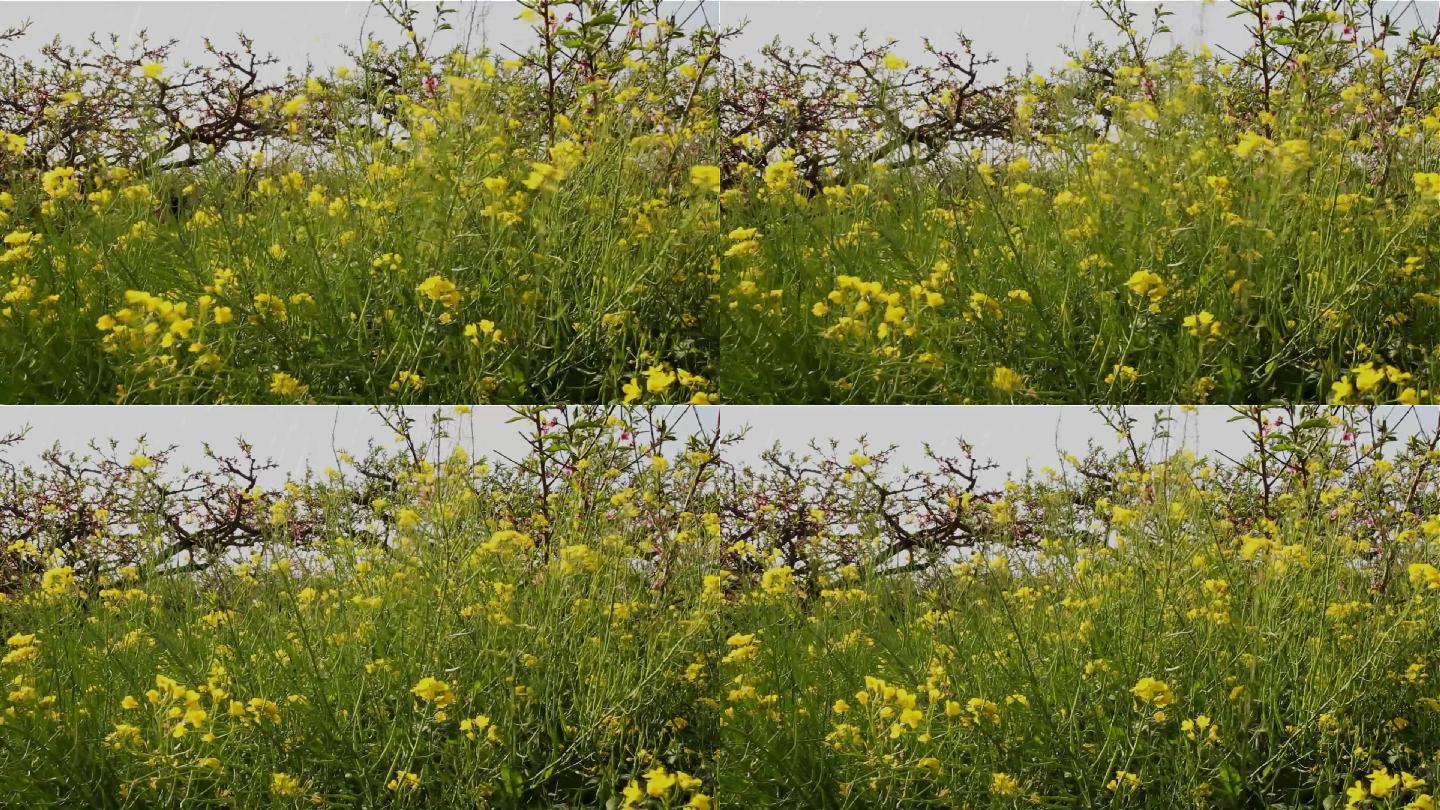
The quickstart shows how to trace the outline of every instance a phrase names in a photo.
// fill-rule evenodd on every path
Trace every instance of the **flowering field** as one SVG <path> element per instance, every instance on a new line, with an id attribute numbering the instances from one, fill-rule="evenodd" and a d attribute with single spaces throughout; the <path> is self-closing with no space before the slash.
<path id="1" fill-rule="evenodd" d="M 706 401 L 716 393 L 712 270 L 720 174 L 713 158 L 716 41 L 708 29 L 633 3 L 630 14 L 585 13 L 548 24 L 531 8 L 518 6 L 534 37 L 511 50 L 442 50 L 433 43 L 452 25 L 443 7 L 432 22 L 405 4 L 383 3 L 397 47 L 373 38 L 337 68 L 297 73 L 263 55 L 258 44 L 222 31 L 195 65 L 170 56 L 173 43 L 106 43 L 77 49 L 55 42 L 21 63 L 2 48 L 25 42 L 23 28 L 0 32 L 0 189 L 0 356 L 6 357 L 0 399 L 9 402 L 371 402 Z"/>
<path id="2" fill-rule="evenodd" d="M 721 105 L 729 181 L 722 196 L 723 274 L 722 378 L 728 398 L 749 402 L 1090 402 L 1431 401 L 1440 296 L 1433 248 L 1440 208 L 1435 139 L 1439 124 L 1436 21 L 1429 5 L 1401 11 L 1364 3 L 1283 3 L 1242 0 L 1230 8 L 1249 33 L 1242 47 L 1166 50 L 1169 19 L 1108 2 L 1097 6 L 1114 25 L 1057 69 L 997 79 L 980 43 L 940 35 L 928 42 L 811 42 L 799 33 L 749 59 Z"/>
<path id="3" fill-rule="evenodd" d="M 9 359 L 0 397 L 23 402 L 1161 402 L 1431 402 L 1440 292 L 1431 249 L 1440 215 L 1440 173 L 1432 141 L 1440 127 L 1440 28 L 1410 8 L 1382 15 L 1363 2 L 1234 2 L 1249 38 L 1242 48 L 1167 49 L 1168 17 L 1106 2 L 1095 7 L 1112 26 L 1052 71 L 995 65 L 973 42 L 772 44 L 750 54 L 734 44 L 741 30 L 652 2 L 517 3 L 531 39 L 483 51 L 438 46 L 454 9 L 436 8 L 434 21 L 400 1 L 378 3 L 400 45 L 373 38 L 332 69 L 287 69 L 243 37 L 192 64 L 172 57 L 173 43 L 48 44 L 25 60 L 0 49 L 0 236 L 0 354 Z M 24 42 L 24 26 L 0 31 L 0 47 Z"/>
<path id="4" fill-rule="evenodd" d="M 521 410 L 530 454 L 495 463 L 445 449 L 446 420 L 423 426 L 382 411 L 403 441 L 340 459 L 338 468 L 274 483 L 247 447 L 184 471 L 159 447 L 101 449 L 82 459 L 59 450 L 8 477 L 0 496 L 3 706 L 0 710 L 0 790 L 19 807 L 599 807 L 650 808 L 1261 807 L 1432 808 L 1440 737 L 1440 697 L 1431 668 L 1440 629 L 1440 515 L 1433 425 L 1402 440 L 1369 412 L 1238 410 L 1252 443 L 1248 457 L 1224 462 L 1172 451 L 1123 412 L 1105 412 L 1121 439 L 1112 449 L 1075 447 L 1061 468 L 1006 481 L 965 449 L 935 448 L 915 470 L 899 469 L 891 449 L 855 444 L 773 450 L 740 464 L 731 435 L 679 411 Z"/>

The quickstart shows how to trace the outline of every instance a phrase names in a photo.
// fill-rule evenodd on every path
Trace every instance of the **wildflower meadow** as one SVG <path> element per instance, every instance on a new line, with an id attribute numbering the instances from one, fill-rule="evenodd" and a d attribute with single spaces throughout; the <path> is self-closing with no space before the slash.
<path id="1" fill-rule="evenodd" d="M 899 42 L 856 36 L 832 40 L 786 29 L 758 53 L 725 56 L 736 64 L 720 105 L 725 167 L 721 378 L 731 400 L 756 403 L 925 402 L 1429 402 L 1434 398 L 1439 294 L 1433 249 L 1440 195 L 1435 149 L 1440 22 L 1433 4 L 1237 1 L 1210 18 L 1243 27 L 1243 38 L 1198 47 L 1170 45 L 1172 8 L 1194 15 L 1211 6 L 1095 3 L 1102 29 L 1059 54 L 1054 70 L 996 63 L 982 42 L 964 37 L 964 4 L 910 8 L 934 39 Z M 764 25 L 763 6 L 747 6 L 750 24 Z M 1059 3 L 1054 12 L 1069 19 L 1075 6 Z"/>
<path id="2" fill-rule="evenodd" d="M 5 437 L 0 553 L 0 795 L 13 807 L 838 808 L 1431 808 L 1440 771 L 1440 693 L 1431 668 L 1437 641 L 1440 429 L 1434 410 L 1237 409 L 1250 450 L 1233 458 L 1199 454 L 1169 441 L 1177 414 L 1101 411 L 1117 441 L 1066 448 L 1057 467 L 1000 475 L 961 439 L 941 437 L 909 468 L 853 432 L 831 443 L 740 453 L 738 430 L 704 409 L 523 408 L 513 414 L 529 452 L 489 459 L 445 438 L 469 415 L 448 410 L 423 423 L 398 410 L 377 411 L 400 441 L 337 452 L 333 467 L 279 477 L 252 445 L 213 443 L 203 464 L 181 468 L 164 445 L 61 447 L 20 462 L 21 434 Z"/>
<path id="3" fill-rule="evenodd" d="M 479 48 L 435 44 L 460 29 L 458 7 L 378 3 L 375 18 L 388 23 L 327 70 L 280 63 L 253 40 L 233 32 L 206 32 L 204 59 L 174 58 L 175 42 L 97 38 L 84 47 L 57 40 L 22 58 L 25 24 L 0 32 L 0 320 L 0 400 L 30 403 L 509 402 L 706 401 L 715 396 L 716 343 L 711 296 L 720 171 L 714 160 L 717 38 L 692 11 L 668 12 L 658 2 L 577 3 L 561 13 L 543 0 L 506 6 L 531 28 L 527 41 Z"/>
<path id="4" fill-rule="evenodd" d="M 937 5 L 935 24 L 956 36 L 908 43 L 785 32 L 754 53 L 736 44 L 764 6 L 729 15 L 718 4 L 612 0 L 506 4 L 529 29 L 523 42 L 451 45 L 464 7 L 383 0 L 375 12 L 387 23 L 327 68 L 284 64 L 247 36 L 212 31 L 202 59 L 178 59 L 173 42 L 96 38 L 87 45 L 52 41 L 29 55 L 26 25 L 0 30 L 0 352 L 7 361 L 0 394 L 10 402 L 998 403 L 1420 403 L 1433 401 L 1440 290 L 1432 256 L 1440 191 L 1433 139 L 1440 128 L 1440 22 L 1426 4 L 1242 0 L 1225 7 L 1245 37 L 1213 46 L 1172 45 L 1170 10 L 1100 1 L 1091 14 L 1105 26 L 1047 70 L 1000 63 L 964 34 L 963 4 Z"/>

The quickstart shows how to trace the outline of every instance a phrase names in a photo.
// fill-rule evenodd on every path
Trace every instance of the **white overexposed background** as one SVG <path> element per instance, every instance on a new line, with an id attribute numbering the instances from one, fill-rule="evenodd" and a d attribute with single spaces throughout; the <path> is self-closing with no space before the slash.
<path id="1" fill-rule="evenodd" d="M 1083 454 L 1089 441 L 1113 450 L 1122 446 L 1101 415 L 1088 406 L 726 406 L 664 409 L 681 435 L 718 424 L 727 432 L 743 431 L 743 438 L 727 456 L 734 463 L 752 462 L 774 444 L 800 452 L 810 443 L 837 439 L 842 455 L 859 448 L 862 436 L 872 451 L 897 445 L 894 463 L 922 467 L 926 442 L 943 454 L 955 450 L 959 438 L 971 444 L 977 457 L 998 463 L 997 477 L 1060 464 L 1065 452 Z M 241 437 L 254 445 L 257 455 L 277 462 L 276 478 L 334 464 L 337 451 L 361 452 L 369 441 L 393 445 L 393 435 L 369 408 L 358 406 L 104 406 L 0 406 L 0 434 L 28 428 L 26 441 L 2 454 L 11 461 L 33 461 L 52 444 L 79 451 L 93 441 L 103 444 L 114 438 L 123 459 L 144 440 L 150 450 L 176 445 L 175 463 L 199 465 L 207 442 L 219 452 L 232 452 Z M 1200 455 L 1240 457 L 1246 451 L 1245 425 L 1229 407 L 1130 406 L 1125 412 L 1136 419 L 1136 437 L 1149 439 L 1156 415 L 1168 416 L 1169 439 L 1156 451 L 1190 450 Z M 450 423 L 451 440 L 477 457 L 515 456 L 525 451 L 513 410 L 500 406 L 480 406 Z M 1402 436 L 1436 429 L 1440 407 L 1405 408 L 1396 406 L 1378 411 Z M 416 406 L 406 409 L 423 424 L 438 408 Z M 438 409 L 454 416 L 454 408 Z"/>
<path id="2" fill-rule="evenodd" d="M 349 63 L 343 48 L 358 50 L 371 38 L 394 45 L 403 41 L 402 33 L 377 6 L 365 0 L 135 0 L 3 0 L 0 4 L 0 29 L 26 21 L 31 24 L 25 37 L 9 50 L 17 56 L 33 55 L 41 45 L 57 37 L 64 43 L 80 46 L 93 34 L 103 41 L 116 34 L 122 45 L 134 41 L 142 31 L 152 44 L 177 40 L 172 54 L 176 62 L 204 62 L 204 38 L 209 37 L 219 49 L 235 48 L 240 32 L 254 40 L 257 52 L 277 57 L 276 75 L 283 75 L 286 67 L 301 68 L 308 63 L 321 70 Z M 467 0 L 445 4 L 455 11 L 447 19 L 453 29 L 439 33 L 433 40 L 435 54 L 459 45 L 474 53 L 485 47 L 503 53 L 506 47 L 522 49 L 531 43 L 534 35 L 529 24 L 517 18 L 523 7 L 513 0 Z M 718 2 L 666 2 L 664 10 L 695 26 L 718 18 Z M 410 6 L 421 13 L 415 25 L 421 35 L 429 35 L 437 2 L 413 2 Z"/>
<path id="3" fill-rule="evenodd" d="M 752 56 L 773 39 L 801 49 L 812 35 L 824 44 L 833 34 L 842 48 L 853 43 L 862 30 L 872 44 L 893 40 L 896 54 L 915 60 L 924 58 L 922 43 L 927 37 L 939 50 L 954 50 L 961 32 L 972 41 L 976 54 L 993 56 L 996 61 L 984 78 L 995 80 L 1009 70 L 1020 72 L 1028 66 L 1042 73 L 1066 64 L 1065 47 L 1077 52 L 1086 47 L 1092 35 L 1110 45 L 1124 44 L 1124 38 L 1090 0 L 721 0 L 719 18 L 725 26 L 744 24 L 743 32 L 729 52 L 737 57 Z M 1178 46 L 1193 52 L 1205 44 L 1217 53 L 1243 51 L 1248 41 L 1244 18 L 1232 16 L 1237 7 L 1231 2 L 1137 0 L 1127 5 L 1137 13 L 1136 27 L 1141 33 L 1148 31 L 1157 7 L 1169 13 L 1164 22 L 1171 32 L 1157 37 L 1151 57 Z M 1376 17 L 1389 13 L 1401 32 L 1435 25 L 1440 4 L 1433 0 L 1382 0 L 1376 4 Z"/>

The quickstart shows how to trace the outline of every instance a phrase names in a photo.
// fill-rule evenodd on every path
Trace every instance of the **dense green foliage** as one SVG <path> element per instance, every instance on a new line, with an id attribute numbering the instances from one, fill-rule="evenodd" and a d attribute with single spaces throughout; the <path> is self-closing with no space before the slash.
<path id="1" fill-rule="evenodd" d="M 1440 589 L 1436 435 L 1427 429 L 1403 442 L 1363 413 L 1250 412 L 1252 454 L 1231 463 L 1171 451 L 1117 413 L 1121 451 L 1091 449 L 1055 470 L 1003 481 L 958 457 L 931 456 L 927 471 L 898 471 L 883 448 L 776 450 L 739 465 L 728 438 L 655 413 L 525 412 L 531 454 L 498 465 L 410 437 L 399 450 L 340 457 L 342 467 L 272 485 L 252 483 L 244 463 L 196 478 L 152 450 L 79 459 L 60 453 L 18 472 L 0 506 L 58 505 L 3 552 L 0 789 L 28 807 L 720 807 L 944 808 L 965 807 L 1431 807 L 1440 719 L 1433 667 Z"/>

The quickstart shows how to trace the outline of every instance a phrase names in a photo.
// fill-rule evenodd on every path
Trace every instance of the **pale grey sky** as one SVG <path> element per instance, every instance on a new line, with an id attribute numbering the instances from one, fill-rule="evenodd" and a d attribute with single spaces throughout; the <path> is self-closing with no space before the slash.
<path id="1" fill-rule="evenodd" d="M 1028 60 L 1041 70 L 1061 64 L 1060 44 L 1083 46 L 1088 33 L 1111 31 L 1088 0 L 808 0 L 708 0 L 702 3 L 672 4 L 676 9 L 699 5 L 696 18 L 728 25 L 746 21 L 745 33 L 732 44 L 731 53 L 750 54 L 775 37 L 800 45 L 809 34 L 838 34 L 844 42 L 863 28 L 875 39 L 897 38 L 900 53 L 917 54 L 922 37 L 931 36 L 940 47 L 954 42 L 953 33 L 960 30 L 973 38 L 979 51 L 994 53 L 1002 68 L 1023 66 Z M 209 35 L 222 47 L 234 42 L 234 33 L 242 31 L 256 39 L 259 50 L 275 54 L 286 65 L 301 65 L 308 60 L 323 68 L 344 63 L 341 46 L 356 46 L 368 35 L 395 42 L 397 29 L 367 0 L 294 0 L 287 2 L 247 0 L 71 0 L 65 1 L 7 0 L 5 20 L 29 19 L 34 25 L 19 51 L 25 53 L 56 36 L 77 44 L 91 33 L 119 35 L 126 42 L 145 29 L 154 42 L 177 38 L 176 60 L 201 58 L 201 39 Z M 440 35 L 440 46 L 455 44 L 464 33 L 473 31 L 472 47 L 528 42 L 528 26 L 515 18 L 521 8 L 512 0 L 464 0 L 450 3 L 455 31 Z M 1175 33 L 1164 41 L 1194 46 L 1202 42 L 1237 45 L 1244 40 L 1240 21 L 1227 18 L 1233 8 L 1228 2 L 1204 3 L 1194 0 L 1180 0 L 1163 4 L 1175 14 L 1168 20 Z M 416 2 L 425 33 L 435 2 Z M 1146 20 L 1156 3 L 1142 1 L 1131 4 Z"/>
<path id="2" fill-rule="evenodd" d="M 1000 61 L 991 69 L 999 74 L 1028 64 L 1043 71 L 1063 64 L 1062 45 L 1083 47 L 1092 32 L 1114 42 L 1115 33 L 1089 0 L 703 0 L 667 4 L 684 16 L 696 10 L 693 20 L 726 25 L 745 23 L 745 32 L 728 47 L 731 54 L 750 55 L 775 38 L 800 47 L 812 33 L 822 38 L 834 33 L 846 44 L 863 28 L 876 41 L 896 38 L 898 53 L 919 59 L 922 38 L 930 37 L 939 48 L 954 46 L 956 31 L 972 38 L 979 53 L 991 53 Z M 13 51 L 24 55 L 58 35 L 66 42 L 81 43 L 91 32 L 132 40 L 143 28 L 155 42 L 176 38 L 175 61 L 203 57 L 202 39 L 209 35 L 221 48 L 234 44 L 236 31 L 254 37 L 259 51 L 273 53 L 284 66 L 300 66 L 309 61 L 322 69 L 345 63 L 341 46 L 358 46 L 368 35 L 395 43 L 399 32 L 368 0 L 289 0 L 285 2 L 249 0 L 5 0 L 3 20 L 31 20 L 30 34 Z M 458 12 L 450 18 L 456 30 L 441 34 L 436 44 L 446 48 L 467 37 L 471 49 L 529 42 L 528 26 L 515 18 L 521 9 L 515 0 L 462 0 L 448 4 Z M 1227 1 L 1176 0 L 1164 3 L 1173 33 L 1161 39 L 1158 47 L 1211 45 L 1241 48 L 1245 40 L 1242 20 L 1229 18 L 1234 6 Z M 1405 25 L 1433 21 L 1440 4 L 1433 0 L 1380 3 L 1397 10 Z M 1137 0 L 1130 4 L 1147 23 L 1158 2 Z M 422 12 L 420 31 L 427 32 L 435 2 L 414 2 Z"/>
<path id="3" fill-rule="evenodd" d="M 1088 0 L 948 0 L 939 3 L 920 0 L 724 0 L 719 17 L 724 25 L 748 22 L 734 52 L 751 54 L 775 38 L 799 48 L 812 33 L 823 42 L 829 34 L 837 34 L 841 45 L 848 44 L 862 28 L 873 43 L 895 38 L 897 53 L 917 59 L 926 36 L 940 49 L 954 48 L 958 31 L 972 39 L 977 54 L 991 53 L 999 62 L 995 67 L 1002 75 L 1006 68 L 1021 69 L 1028 63 L 1043 72 L 1066 62 L 1060 46 L 1084 47 L 1091 32 L 1113 42 L 1113 30 Z M 1202 43 L 1237 45 L 1243 42 L 1244 33 L 1240 21 L 1227 18 L 1233 7 L 1226 3 L 1203 3 L 1193 0 L 1162 4 L 1174 15 L 1167 20 L 1174 33 L 1160 41 L 1167 48 L 1179 43 L 1192 48 Z M 1156 2 L 1137 2 L 1131 4 L 1147 24 Z"/>
<path id="4" fill-rule="evenodd" d="M 726 431 L 748 426 L 746 437 L 729 455 L 734 462 L 749 461 L 776 442 L 801 452 L 808 442 L 837 438 L 843 453 L 859 448 L 859 436 L 866 435 L 872 450 L 900 444 L 895 463 L 921 466 L 925 441 L 943 453 L 954 449 L 956 436 L 971 442 L 978 457 L 992 459 L 1000 465 L 999 474 L 1023 474 L 1024 470 L 1058 465 L 1062 452 L 1082 453 L 1090 440 L 1109 447 L 1119 447 L 1115 436 L 1088 406 L 712 406 L 699 409 L 700 420 L 711 427 L 718 417 Z M 27 462 L 55 443 L 79 451 L 90 441 L 118 440 L 120 453 L 129 454 L 144 434 L 153 449 L 177 444 L 176 463 L 196 465 L 202 460 L 201 445 L 208 440 L 220 453 L 233 450 L 237 436 L 252 441 L 258 456 L 278 462 L 277 476 L 333 464 L 335 449 L 361 452 L 369 439 L 389 443 L 390 434 L 368 408 L 312 406 L 0 406 L 0 434 L 28 426 L 32 429 L 24 444 L 6 453 L 8 459 Z M 1170 449 L 1188 448 L 1200 455 L 1240 455 L 1244 450 L 1243 426 L 1231 421 L 1234 411 L 1218 406 L 1191 409 L 1135 406 L 1127 411 L 1138 420 L 1139 435 L 1147 438 L 1156 412 L 1172 416 Z M 485 406 L 459 418 L 451 431 L 473 456 L 516 455 L 524 450 L 515 425 L 505 424 L 514 414 L 501 406 Z M 1403 434 L 1435 427 L 1440 408 L 1396 408 L 1386 410 Z M 436 408 L 414 407 L 408 411 L 422 420 Z M 693 419 L 680 426 L 682 430 L 694 429 Z"/>
<path id="5" fill-rule="evenodd" d="M 30 462 L 57 442 L 65 449 L 83 452 L 91 441 L 103 446 L 111 439 L 118 441 L 118 451 L 127 457 L 144 437 L 148 447 L 156 450 L 175 445 L 174 463 L 198 466 L 204 461 L 203 444 L 207 442 L 220 454 L 235 450 L 237 437 L 251 442 L 258 457 L 276 461 L 275 476 L 301 473 L 308 467 L 319 470 L 334 463 L 336 450 L 360 454 L 370 440 L 393 446 L 393 435 L 368 406 L 128 406 L 100 405 L 96 406 L 0 406 L 0 435 L 26 428 L 30 429 L 23 444 L 4 455 L 13 461 Z M 449 428 L 452 439 L 473 455 L 496 459 L 499 452 L 516 458 L 525 448 L 516 425 L 506 424 L 516 413 L 503 406 L 477 406 L 469 414 L 457 415 L 453 407 L 407 407 L 406 411 L 423 427 L 437 410 L 455 417 Z M 698 418 L 713 426 L 718 408 L 711 406 L 697 409 Z M 694 429 L 693 417 L 676 429 L 684 433 Z"/>
<path id="6" fill-rule="evenodd" d="M 281 74 L 285 67 L 301 67 L 308 61 L 323 69 L 347 63 L 342 47 L 356 48 L 371 37 L 392 43 L 399 41 L 399 30 L 368 0 L 293 0 L 260 2 L 256 0 L 64 0 L 5 0 L 0 21 L 28 20 L 33 24 L 16 53 L 29 54 L 58 35 L 63 42 L 79 45 L 94 32 L 102 39 L 117 33 L 123 43 L 132 41 L 143 29 L 153 43 L 176 39 L 175 60 L 199 61 L 204 55 L 203 39 L 208 36 L 222 49 L 235 46 L 237 32 L 254 38 L 257 51 L 279 57 Z M 522 8 L 513 0 L 466 0 L 446 4 L 457 11 L 448 18 L 454 30 L 437 35 L 437 53 L 466 42 L 474 52 L 486 44 L 498 50 L 503 44 L 523 49 L 532 38 L 528 24 L 516 19 Z M 412 2 L 421 13 L 416 27 L 423 36 L 429 33 L 436 2 Z M 698 4 L 696 21 L 716 18 L 715 0 Z M 666 5 L 684 17 L 696 2 L 677 2 Z"/>
<path id="7" fill-rule="evenodd" d="M 747 458 L 776 442 L 799 451 L 812 440 L 823 443 L 830 437 L 838 439 L 842 451 L 858 446 L 859 437 L 865 434 L 870 448 L 879 449 L 898 444 L 895 461 L 918 466 L 923 462 L 923 444 L 928 442 L 941 454 L 956 448 L 956 437 L 970 441 L 978 457 L 996 460 L 1004 471 L 1019 474 L 1028 466 L 1035 468 L 1059 463 L 1062 451 L 1083 454 L 1088 440 L 1115 447 L 1115 436 L 1091 406 L 736 406 L 724 407 L 724 421 L 727 426 L 749 425 L 749 435 L 740 449 Z M 1155 413 L 1171 415 L 1172 444 L 1177 450 L 1182 442 L 1196 452 L 1240 452 L 1243 448 L 1243 435 L 1238 426 L 1226 423 L 1234 414 L 1229 408 L 1211 407 L 1188 412 L 1172 407 L 1131 407 L 1128 412 L 1139 419 L 1140 434 L 1148 437 Z"/>
<path id="8" fill-rule="evenodd" d="M 690 20 L 728 26 L 744 22 L 745 32 L 730 44 L 729 53 L 748 56 L 775 38 L 800 47 L 810 35 L 837 34 L 845 44 L 864 28 L 872 40 L 897 39 L 897 52 L 918 59 L 922 40 L 928 35 L 938 47 L 954 46 L 956 31 L 971 37 L 979 53 L 991 53 L 1000 61 L 992 70 L 1019 69 L 1028 63 L 1043 71 L 1063 64 L 1062 45 L 1083 48 L 1090 33 L 1115 42 L 1115 32 L 1088 0 L 689 0 L 666 4 Z M 126 42 L 145 29 L 154 42 L 177 38 L 176 60 L 201 58 L 203 37 L 212 37 L 221 48 L 234 43 L 234 33 L 242 31 L 256 39 L 258 50 L 275 54 L 283 65 L 303 65 L 307 60 L 322 68 L 343 64 L 342 46 L 356 46 L 369 35 L 394 43 L 398 30 L 368 0 L 63 0 L 5 0 L 3 21 L 31 20 L 30 34 L 14 51 L 25 55 L 57 35 L 67 42 L 82 42 L 90 33 L 117 34 Z M 1157 5 L 1172 13 L 1167 22 L 1173 32 L 1159 41 L 1157 47 L 1212 45 L 1239 48 L 1246 43 L 1242 20 L 1229 17 L 1236 7 L 1230 2 L 1136 0 L 1130 4 L 1146 24 Z M 528 26 L 515 18 L 521 9 L 515 0 L 459 0 L 447 4 L 458 12 L 450 18 L 456 30 L 439 35 L 438 44 L 446 47 L 466 39 L 472 48 L 529 42 Z M 1433 23 L 1440 5 L 1436 0 L 1395 0 L 1378 5 L 1397 14 L 1403 27 Z M 422 0 L 412 5 L 422 11 L 420 31 L 426 32 L 436 3 Z"/>
<path id="9" fill-rule="evenodd" d="M 1061 46 L 1083 49 L 1092 33 L 1111 43 L 1118 42 L 1116 32 L 1089 0 L 721 0 L 719 19 L 726 26 L 746 21 L 746 29 L 729 52 L 748 56 L 777 37 L 785 44 L 801 47 L 812 33 L 823 42 L 829 34 L 836 34 L 844 47 L 863 29 L 873 43 L 896 39 L 896 52 L 911 59 L 920 58 L 922 40 L 928 36 L 941 51 L 956 45 L 956 31 L 970 37 L 978 54 L 991 54 L 999 61 L 992 68 L 998 78 L 1008 68 L 1018 71 L 1028 63 L 1040 73 L 1065 64 Z M 1153 11 L 1159 5 L 1172 14 L 1166 21 L 1172 32 L 1156 41 L 1157 51 L 1180 45 L 1192 50 L 1201 45 L 1242 49 L 1246 41 L 1243 20 L 1230 18 L 1236 7 L 1227 1 L 1176 0 L 1162 3 L 1138 0 L 1129 6 L 1138 12 L 1142 30 L 1148 30 Z M 1379 2 L 1379 10 L 1394 9 L 1403 29 L 1422 21 L 1433 25 L 1440 3 L 1430 0 Z"/>
<path id="10" fill-rule="evenodd" d="M 281 474 L 302 472 L 307 465 L 319 469 L 333 463 L 335 448 L 359 453 L 370 439 L 389 442 L 390 433 L 368 407 L 278 406 L 12 406 L 0 407 L 0 433 L 31 428 L 23 445 L 7 454 L 10 459 L 28 461 L 57 442 L 64 448 L 81 452 L 92 439 L 102 445 L 112 438 L 118 440 L 120 453 L 128 454 L 144 436 L 152 450 L 177 445 L 176 463 L 196 465 L 203 461 L 202 444 L 208 442 L 220 453 L 234 450 L 236 437 L 243 437 L 255 445 L 257 456 L 275 459 Z M 508 452 L 518 451 L 522 446 L 503 420 L 514 414 L 502 409 L 479 409 L 465 429 L 463 441 Z M 436 409 L 415 407 L 411 414 L 422 420 Z"/>
<path id="11" fill-rule="evenodd" d="M 211 37 L 219 48 L 234 47 L 237 32 L 255 38 L 257 51 L 274 53 L 284 66 L 300 67 L 308 60 L 323 68 L 345 63 L 342 46 L 357 47 L 370 35 L 387 42 L 397 42 L 397 29 L 369 2 L 302 0 L 295 2 L 254 2 L 247 0 L 220 2 L 102 2 L 94 0 L 75 2 L 6 2 L 6 18 L 32 22 L 21 51 L 28 52 L 59 35 L 63 43 L 80 45 L 92 32 L 103 38 L 116 33 L 123 43 L 132 41 L 144 30 L 152 42 L 179 41 L 174 52 L 177 61 L 203 57 L 202 38 Z M 524 34 L 524 24 L 514 19 L 518 11 L 512 2 L 467 3 L 452 19 L 456 29 L 467 29 L 470 20 L 493 41 L 503 42 Z M 432 4 L 424 4 L 420 30 L 425 34 Z"/>

